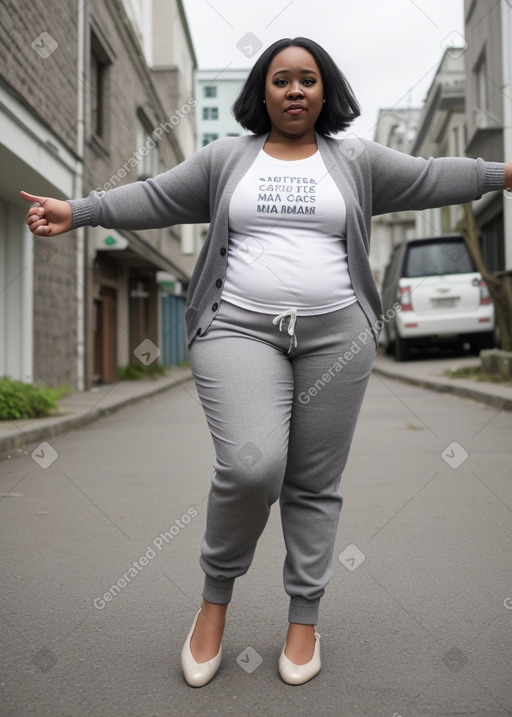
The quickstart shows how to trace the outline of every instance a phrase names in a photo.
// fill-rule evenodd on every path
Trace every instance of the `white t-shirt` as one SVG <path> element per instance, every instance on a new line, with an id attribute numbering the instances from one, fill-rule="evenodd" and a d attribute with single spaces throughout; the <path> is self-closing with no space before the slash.
<path id="1" fill-rule="evenodd" d="M 243 308 L 264 313 L 277 314 L 289 308 L 295 308 L 298 315 L 312 315 L 326 313 L 343 308 L 356 301 L 348 270 L 345 233 L 346 223 L 346 209 L 344 199 L 328 172 L 319 152 L 306 159 L 291 161 L 275 159 L 261 150 L 256 160 L 237 186 L 231 199 L 229 211 L 229 243 L 227 272 L 222 298 L 227 301 Z"/>

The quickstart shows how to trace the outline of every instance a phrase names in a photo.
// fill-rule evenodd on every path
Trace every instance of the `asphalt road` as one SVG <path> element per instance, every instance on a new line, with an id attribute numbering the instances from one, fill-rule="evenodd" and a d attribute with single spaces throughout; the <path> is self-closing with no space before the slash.
<path id="1" fill-rule="evenodd" d="M 198 549 L 203 528 L 212 454 L 210 438 L 192 383 L 188 383 L 0 462 L 1 597 L 0 714 L 6 717 L 114 716 L 131 717 L 235 715 L 240 717 L 314 715 L 408 717 L 467 715 L 502 717 L 512 714 L 512 413 L 373 375 L 342 484 L 344 501 L 331 582 L 322 603 L 320 624 L 323 667 L 319 677 L 299 688 L 284 685 L 277 674 L 277 662 L 286 631 L 287 601 L 280 579 L 284 554 L 278 511 L 274 509 L 249 574 L 238 580 L 225 634 L 223 664 L 215 680 L 201 690 L 188 687 L 180 674 L 179 652 L 201 598 L 202 574 L 198 565 Z"/>

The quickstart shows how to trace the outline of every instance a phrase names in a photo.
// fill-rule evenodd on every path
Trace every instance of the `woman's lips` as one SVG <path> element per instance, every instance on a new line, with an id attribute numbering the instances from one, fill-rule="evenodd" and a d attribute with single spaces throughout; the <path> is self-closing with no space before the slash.
<path id="1" fill-rule="evenodd" d="M 288 114 L 295 116 L 295 115 L 299 115 L 306 110 L 305 109 L 304 107 L 291 107 L 285 110 Z"/>

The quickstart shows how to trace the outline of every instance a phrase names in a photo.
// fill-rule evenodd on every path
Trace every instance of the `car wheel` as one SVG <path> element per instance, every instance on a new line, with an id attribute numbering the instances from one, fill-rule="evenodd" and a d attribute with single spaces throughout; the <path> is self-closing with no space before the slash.
<path id="1" fill-rule="evenodd" d="M 385 350 L 386 354 L 390 356 L 394 354 L 394 341 L 391 339 L 389 330 L 387 326 L 385 326 L 384 329 Z"/>
<path id="2" fill-rule="evenodd" d="M 409 360 L 410 356 L 410 342 L 407 340 L 400 337 L 397 332 L 394 344 L 394 352 L 395 360 L 399 362 L 405 361 Z"/>
<path id="3" fill-rule="evenodd" d="M 472 353 L 477 354 L 482 350 L 494 348 L 495 344 L 493 332 L 487 332 L 475 334 L 469 337 L 469 341 L 471 348 Z"/>
<path id="4" fill-rule="evenodd" d="M 395 349 L 395 343 L 391 341 L 386 344 L 385 349 L 386 355 L 390 356 L 394 355 Z"/>

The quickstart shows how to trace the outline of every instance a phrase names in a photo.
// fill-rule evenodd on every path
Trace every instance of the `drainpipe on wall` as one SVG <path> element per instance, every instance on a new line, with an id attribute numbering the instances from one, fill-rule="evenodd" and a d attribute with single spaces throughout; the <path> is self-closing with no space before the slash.
<path id="1" fill-rule="evenodd" d="M 86 0 L 77 0 L 77 65 L 78 75 L 77 128 L 77 149 L 78 157 L 74 180 L 74 197 L 83 197 L 83 166 L 85 125 L 85 100 L 84 96 L 85 88 L 85 10 Z M 85 391 L 85 273 L 85 227 L 75 229 L 76 237 L 76 304 L 77 308 L 76 319 L 76 379 L 78 391 Z"/>
<path id="2" fill-rule="evenodd" d="M 22 381 L 30 383 L 34 381 L 34 329 L 33 325 L 34 321 L 33 317 L 34 303 L 34 251 L 33 236 L 24 221 L 23 215 L 22 234 L 22 263 L 23 269 L 21 285 L 22 296 L 20 309 L 21 313 L 22 341 L 22 347 L 20 359 L 20 377 Z M 27 277 L 32 277 L 29 281 Z"/>
<path id="3" fill-rule="evenodd" d="M 503 135 L 504 157 L 505 161 L 512 161 L 512 49 L 511 45 L 512 39 L 512 0 L 501 0 L 502 53 L 502 82 L 503 104 Z M 512 194 L 508 194 L 503 202 L 504 206 L 505 267 L 508 271 L 512 269 Z"/>

